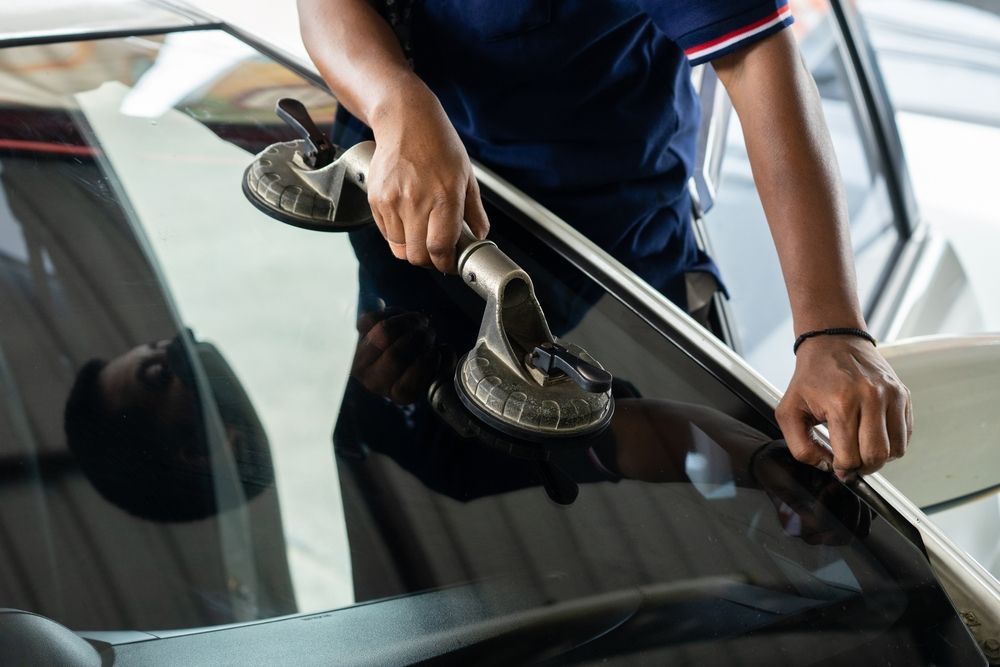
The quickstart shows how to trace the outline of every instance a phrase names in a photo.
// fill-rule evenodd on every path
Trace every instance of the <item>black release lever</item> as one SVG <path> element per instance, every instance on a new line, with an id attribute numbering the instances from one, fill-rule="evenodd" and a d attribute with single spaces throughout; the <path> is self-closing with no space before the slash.
<path id="1" fill-rule="evenodd" d="M 281 98 L 276 105 L 276 114 L 299 134 L 306 143 L 306 149 L 303 153 L 303 161 L 312 169 L 318 169 L 333 163 L 335 156 L 335 151 L 333 146 L 315 123 L 302 103 L 295 98 Z"/>
<path id="2" fill-rule="evenodd" d="M 546 375 L 551 375 L 555 372 L 560 372 L 566 375 L 587 392 L 600 393 L 610 391 L 613 377 L 609 372 L 585 361 L 565 348 L 557 344 L 547 342 L 536 346 L 529 356 L 528 361 L 532 366 Z"/>

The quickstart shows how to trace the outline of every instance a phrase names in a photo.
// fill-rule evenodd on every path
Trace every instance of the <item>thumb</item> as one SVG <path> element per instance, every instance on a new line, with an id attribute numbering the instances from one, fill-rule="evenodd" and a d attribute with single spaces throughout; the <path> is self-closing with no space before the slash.
<path id="1" fill-rule="evenodd" d="M 478 184 L 474 176 L 470 176 L 465 199 L 465 210 L 464 214 L 465 220 L 476 237 L 481 240 L 487 236 L 490 226 L 485 210 L 482 203 Z"/>
<path id="2" fill-rule="evenodd" d="M 828 472 L 832 469 L 833 453 L 813 438 L 811 428 L 816 423 L 812 415 L 802 407 L 792 406 L 782 401 L 776 411 L 776 417 L 790 451 L 796 460 L 811 465 Z"/>

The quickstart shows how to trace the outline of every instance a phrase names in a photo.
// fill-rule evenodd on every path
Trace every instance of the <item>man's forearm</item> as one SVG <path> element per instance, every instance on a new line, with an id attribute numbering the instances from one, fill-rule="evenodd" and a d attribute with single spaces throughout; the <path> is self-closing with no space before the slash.
<path id="1" fill-rule="evenodd" d="M 716 61 L 715 67 L 728 92 L 741 122 L 754 178 L 778 252 L 791 304 L 796 333 L 835 326 L 864 327 L 856 293 L 856 284 L 845 201 L 832 144 L 824 121 L 818 91 L 797 51 L 790 31 L 783 31 L 745 50 Z"/>
<path id="2" fill-rule="evenodd" d="M 366 0 L 298 0 L 301 33 L 308 53 L 340 102 L 353 114 L 371 127 L 394 105 L 400 104 L 423 86 L 410 69 L 396 37 L 389 26 Z"/>
<path id="3" fill-rule="evenodd" d="M 800 56 L 790 31 L 782 31 L 745 49 L 717 60 L 715 66 L 741 120 L 754 176 L 778 252 L 792 308 L 795 333 L 834 327 L 865 328 L 857 296 L 845 198 L 817 89 Z M 835 471 L 842 479 L 877 470 L 890 458 L 903 456 L 912 428 L 912 412 L 908 392 L 883 357 L 867 341 L 851 336 L 822 336 L 808 341 L 797 353 L 795 371 L 774 414 L 796 459 Z M 828 424 L 832 452 L 815 443 L 809 430 L 818 423 Z"/>
<path id="4" fill-rule="evenodd" d="M 373 129 L 377 144 L 368 174 L 367 191 L 374 221 L 396 257 L 416 265 L 436 268 L 443 272 L 455 271 L 455 250 L 463 218 L 478 237 L 483 239 L 490 228 L 467 152 L 437 97 L 410 69 L 400 45 L 389 25 L 365 0 L 298 0 L 301 32 L 308 52 L 341 104 Z"/>

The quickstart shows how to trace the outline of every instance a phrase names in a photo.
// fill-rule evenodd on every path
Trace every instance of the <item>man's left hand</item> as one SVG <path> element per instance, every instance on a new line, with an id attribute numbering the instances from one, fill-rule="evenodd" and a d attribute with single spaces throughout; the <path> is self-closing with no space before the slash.
<path id="1" fill-rule="evenodd" d="M 912 432 L 913 422 L 910 394 L 883 357 L 871 343 L 863 339 L 844 336 L 820 336 L 806 340 L 798 350 L 795 372 L 787 390 L 776 411 L 776 417 L 792 453 L 798 460 L 825 469 L 831 469 L 843 480 L 857 473 L 871 474 L 887 462 L 904 454 Z M 828 427 L 832 452 L 811 437 L 811 427 L 824 422 Z"/>

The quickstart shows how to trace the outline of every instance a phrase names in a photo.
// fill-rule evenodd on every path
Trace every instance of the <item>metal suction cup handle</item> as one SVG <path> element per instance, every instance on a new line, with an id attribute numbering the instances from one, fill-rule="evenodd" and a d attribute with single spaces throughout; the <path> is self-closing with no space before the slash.
<path id="1" fill-rule="evenodd" d="M 565 374 L 584 390 L 593 393 L 602 393 L 611 390 L 612 377 L 610 373 L 587 362 L 560 345 L 552 343 L 544 343 L 535 347 L 529 357 L 529 363 L 535 368 L 550 376 L 554 372 L 561 372 Z"/>
<path id="2" fill-rule="evenodd" d="M 304 105 L 299 101 L 292 98 L 281 98 L 276 105 L 276 114 L 296 131 L 306 143 L 307 149 L 302 157 L 307 166 L 313 169 L 320 169 L 334 162 L 335 150 L 333 146 L 312 119 Z"/>
<path id="3" fill-rule="evenodd" d="M 467 223 L 463 220 L 459 238 L 456 245 L 456 267 L 460 272 L 463 261 L 470 253 L 473 249 L 481 245 L 486 244 L 496 245 L 489 241 L 481 240 L 476 237 Z"/>

